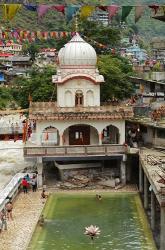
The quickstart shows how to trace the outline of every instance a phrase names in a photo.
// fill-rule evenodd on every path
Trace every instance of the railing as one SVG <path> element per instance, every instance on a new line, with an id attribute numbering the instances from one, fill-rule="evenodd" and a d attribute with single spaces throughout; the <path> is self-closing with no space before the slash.
<path id="1" fill-rule="evenodd" d="M 165 187 L 161 187 L 160 194 L 161 192 L 161 198 L 164 203 L 165 201 Z"/>
<path id="2" fill-rule="evenodd" d="M 7 201 L 6 198 L 9 197 L 13 199 L 17 194 L 18 192 L 18 190 L 20 186 L 22 178 L 25 176 L 25 173 L 19 173 L 15 175 L 7 185 L 0 193 L 0 211 L 4 208 Z"/>
<path id="3" fill-rule="evenodd" d="M 25 146 L 24 149 L 24 155 L 25 157 L 39 156 L 81 156 L 100 155 L 110 155 L 115 154 L 122 153 L 122 154 L 127 152 L 127 147 L 123 145 L 117 144 L 110 144 L 106 145 L 87 145 L 79 146 L 81 145 L 75 146 L 70 145 L 66 146 Z"/>
<path id="4" fill-rule="evenodd" d="M 4 134 L 2 135 L 7 134 L 22 134 L 23 132 L 23 128 L 18 128 L 12 127 L 14 128 L 10 127 L 1 127 L 0 130 L 0 134 Z"/>

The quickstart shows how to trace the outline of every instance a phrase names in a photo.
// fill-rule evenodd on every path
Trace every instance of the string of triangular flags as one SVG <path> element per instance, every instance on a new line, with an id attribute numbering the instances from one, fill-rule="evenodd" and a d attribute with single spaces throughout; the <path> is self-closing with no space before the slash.
<path id="1" fill-rule="evenodd" d="M 77 32 L 56 31 L 37 31 L 19 30 L 10 30 L 0 29 L 0 46 L 4 46 L 9 45 L 9 46 L 14 43 L 22 44 L 25 43 L 34 42 L 38 40 L 39 40 L 60 39 L 68 37 L 69 38 L 73 37 L 76 33 Z M 82 34 L 81 35 L 91 43 L 96 46 L 107 50 L 108 46 L 90 39 Z"/>
<path id="2" fill-rule="evenodd" d="M 41 20 L 50 10 L 59 12 L 66 17 L 66 19 L 68 22 L 78 14 L 81 19 L 87 18 L 91 16 L 96 10 L 101 10 L 107 12 L 109 20 L 113 20 L 111 19 L 116 16 L 119 12 L 120 9 L 121 11 L 121 22 L 125 22 L 128 16 L 134 7 L 135 11 L 135 22 L 139 21 L 139 20 L 142 16 L 143 15 L 146 8 L 150 8 L 151 9 L 153 14 L 155 15 L 160 11 L 164 16 L 165 14 L 165 5 L 152 4 L 148 5 L 126 6 L 120 6 L 116 4 L 113 4 L 108 6 L 96 5 L 97 6 L 89 5 L 64 5 L 44 4 L 22 3 L 22 1 L 19 2 L 21 3 L 4 4 L 0 4 L 0 7 L 2 7 L 3 15 L 4 20 L 12 20 L 15 16 L 17 13 L 22 7 L 29 11 L 37 12 L 38 20 Z"/>
<path id="3" fill-rule="evenodd" d="M 12 29 L 14 30 L 6 29 L 0 29 L 0 40 L 4 42 L 4 45 L 8 39 L 10 42 L 20 43 L 20 44 L 24 42 L 33 42 L 37 40 L 41 40 L 56 39 L 61 39 L 67 37 L 71 37 L 75 35 L 75 32 L 59 31 L 36 31 L 22 30 Z"/>

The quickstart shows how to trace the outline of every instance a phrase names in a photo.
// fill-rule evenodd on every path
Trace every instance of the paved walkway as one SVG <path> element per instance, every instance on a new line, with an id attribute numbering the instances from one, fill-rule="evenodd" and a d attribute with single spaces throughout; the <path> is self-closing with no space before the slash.
<path id="1" fill-rule="evenodd" d="M 12 221 L 8 221 L 8 229 L 7 231 L 3 231 L 0 236 L 0 250 L 22 250 L 26 249 L 27 245 L 30 240 L 33 231 L 40 215 L 43 207 L 44 205 L 41 200 L 40 197 L 41 192 L 42 191 L 34 193 L 30 192 L 26 195 L 22 193 L 19 195 L 14 203 L 13 214 L 14 220 Z"/>

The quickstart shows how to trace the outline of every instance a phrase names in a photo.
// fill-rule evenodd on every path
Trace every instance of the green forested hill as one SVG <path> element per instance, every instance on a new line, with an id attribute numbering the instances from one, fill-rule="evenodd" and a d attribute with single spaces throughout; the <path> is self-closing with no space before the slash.
<path id="1" fill-rule="evenodd" d="M 12 28 L 18 28 L 30 30 L 44 30 L 42 31 L 50 30 L 48 31 L 55 30 L 61 30 L 72 31 L 73 25 L 66 23 L 65 17 L 61 14 L 55 11 L 49 11 L 39 24 L 38 21 L 36 12 L 27 11 L 23 6 L 22 8 L 13 20 L 9 23 L 3 22 L 1 12 L 0 15 L 0 21 L 2 26 Z M 134 25 L 136 30 L 137 27 L 139 33 L 147 37 L 147 39 L 156 36 L 165 36 L 165 23 L 155 20 L 150 17 L 151 12 L 148 10 L 145 11 L 145 15 L 144 15 L 135 26 L 134 20 L 134 10 L 132 10 L 130 15 L 128 19 L 128 23 L 130 26 Z M 115 0 L 111 1 L 107 0 L 93 0 L 89 1 L 87 0 L 81 1 L 71 0 L 73 1 L 47 0 L 40 0 L 36 1 L 30 1 L 28 2 L 39 3 L 69 4 L 76 3 L 92 4 L 109 5 L 112 3 L 117 3 L 121 5 L 130 5 L 143 4 L 145 3 L 150 4 L 154 2 L 161 4 L 165 4 L 164 0 L 151 1 L 149 0 L 139 0 L 141 1 L 133 0 Z"/>

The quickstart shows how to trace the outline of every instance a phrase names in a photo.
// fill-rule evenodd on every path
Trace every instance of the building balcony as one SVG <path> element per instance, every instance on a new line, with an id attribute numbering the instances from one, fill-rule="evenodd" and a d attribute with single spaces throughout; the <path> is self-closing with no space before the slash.
<path id="1" fill-rule="evenodd" d="M 57 157 L 63 159 L 63 157 L 76 157 L 97 156 L 108 156 L 125 154 L 127 151 L 127 146 L 118 144 L 98 145 L 82 145 L 54 146 L 45 146 L 47 145 L 41 146 L 33 145 L 29 143 L 26 143 L 24 147 L 24 157 L 51 157 Z"/>

